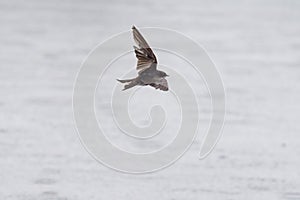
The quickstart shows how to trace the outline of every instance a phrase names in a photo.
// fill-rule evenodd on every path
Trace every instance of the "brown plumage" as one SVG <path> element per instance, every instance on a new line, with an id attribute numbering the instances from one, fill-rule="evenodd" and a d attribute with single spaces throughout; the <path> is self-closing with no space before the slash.
<path id="1" fill-rule="evenodd" d="M 123 91 L 124 90 L 126 90 L 137 85 L 143 86 L 147 86 L 148 85 L 155 88 L 155 89 L 159 89 L 164 91 L 168 91 L 168 83 L 166 79 L 164 78 L 168 76 L 165 72 L 157 70 L 157 61 L 156 57 L 154 53 L 146 41 L 138 30 L 134 25 L 132 28 L 134 41 L 138 45 L 136 46 L 132 46 L 134 47 L 134 51 L 137 59 L 137 65 L 136 69 L 138 70 L 138 76 L 135 78 L 123 80 L 117 80 L 122 83 L 127 83 L 124 87 Z"/>

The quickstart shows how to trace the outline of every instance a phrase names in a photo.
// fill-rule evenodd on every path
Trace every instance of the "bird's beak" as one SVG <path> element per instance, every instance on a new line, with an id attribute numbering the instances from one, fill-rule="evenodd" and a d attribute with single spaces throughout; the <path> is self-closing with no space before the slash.
<path id="1" fill-rule="evenodd" d="M 166 75 L 166 77 L 169 77 L 169 75 Z"/>

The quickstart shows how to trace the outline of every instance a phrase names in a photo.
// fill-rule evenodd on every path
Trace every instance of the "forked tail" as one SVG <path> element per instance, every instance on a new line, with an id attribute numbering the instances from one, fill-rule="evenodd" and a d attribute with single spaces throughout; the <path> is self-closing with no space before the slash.
<path id="1" fill-rule="evenodd" d="M 128 84 L 124 86 L 123 91 L 133 87 L 137 85 L 138 85 L 138 80 L 137 82 L 136 78 L 132 78 L 134 79 L 119 80 L 119 79 L 116 80 L 122 83 L 128 83 Z"/>
<path id="2" fill-rule="evenodd" d="M 118 79 L 116 80 L 122 83 L 130 82 L 136 79 L 134 78 L 132 79 L 128 79 L 122 80 Z"/>

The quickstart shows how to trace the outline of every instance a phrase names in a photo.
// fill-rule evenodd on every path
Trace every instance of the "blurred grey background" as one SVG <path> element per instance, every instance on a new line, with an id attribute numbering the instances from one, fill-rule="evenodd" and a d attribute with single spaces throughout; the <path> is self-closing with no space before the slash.
<path id="1" fill-rule="evenodd" d="M 181 1 L 177 0 L 155 1 L 120 0 L 100 1 L 74 1 L 66 0 L 40 1 L 36 0 L 20 1 L 8 1 L 0 0 L 0 45 L 0 81 L 0 117 L 1 121 L 0 134 L 0 199 L 6 200 L 17 199 L 23 200 L 70 199 L 169 199 L 300 199 L 300 138 L 299 133 L 300 103 L 300 2 L 296 0 L 243 0 Z M 88 53 L 93 47 L 113 34 L 130 29 L 133 24 L 142 27 L 154 26 L 175 29 L 194 39 L 205 47 L 221 72 L 227 92 L 227 119 L 222 138 L 211 155 L 202 161 L 197 159 L 198 146 L 194 145 L 188 153 L 174 165 L 158 173 L 136 176 L 115 172 L 99 164 L 83 148 L 76 134 L 72 112 L 72 94 L 73 84 L 81 63 Z"/>

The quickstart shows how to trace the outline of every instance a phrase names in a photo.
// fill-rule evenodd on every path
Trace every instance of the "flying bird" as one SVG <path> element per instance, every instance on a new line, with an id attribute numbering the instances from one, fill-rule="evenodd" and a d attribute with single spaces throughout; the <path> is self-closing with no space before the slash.
<path id="1" fill-rule="evenodd" d="M 137 60 L 137 64 L 136 68 L 138 71 L 138 76 L 135 78 L 123 80 L 116 79 L 122 83 L 126 83 L 123 90 L 126 90 L 135 86 L 146 86 L 148 85 L 154 87 L 155 89 L 159 89 L 164 91 L 168 91 L 168 83 L 166 79 L 164 79 L 168 76 L 165 72 L 157 70 L 157 63 L 158 65 L 157 59 L 151 48 L 138 30 L 134 25 L 132 28 L 134 41 L 137 45 L 138 46 L 133 46 L 134 50 Z"/>

